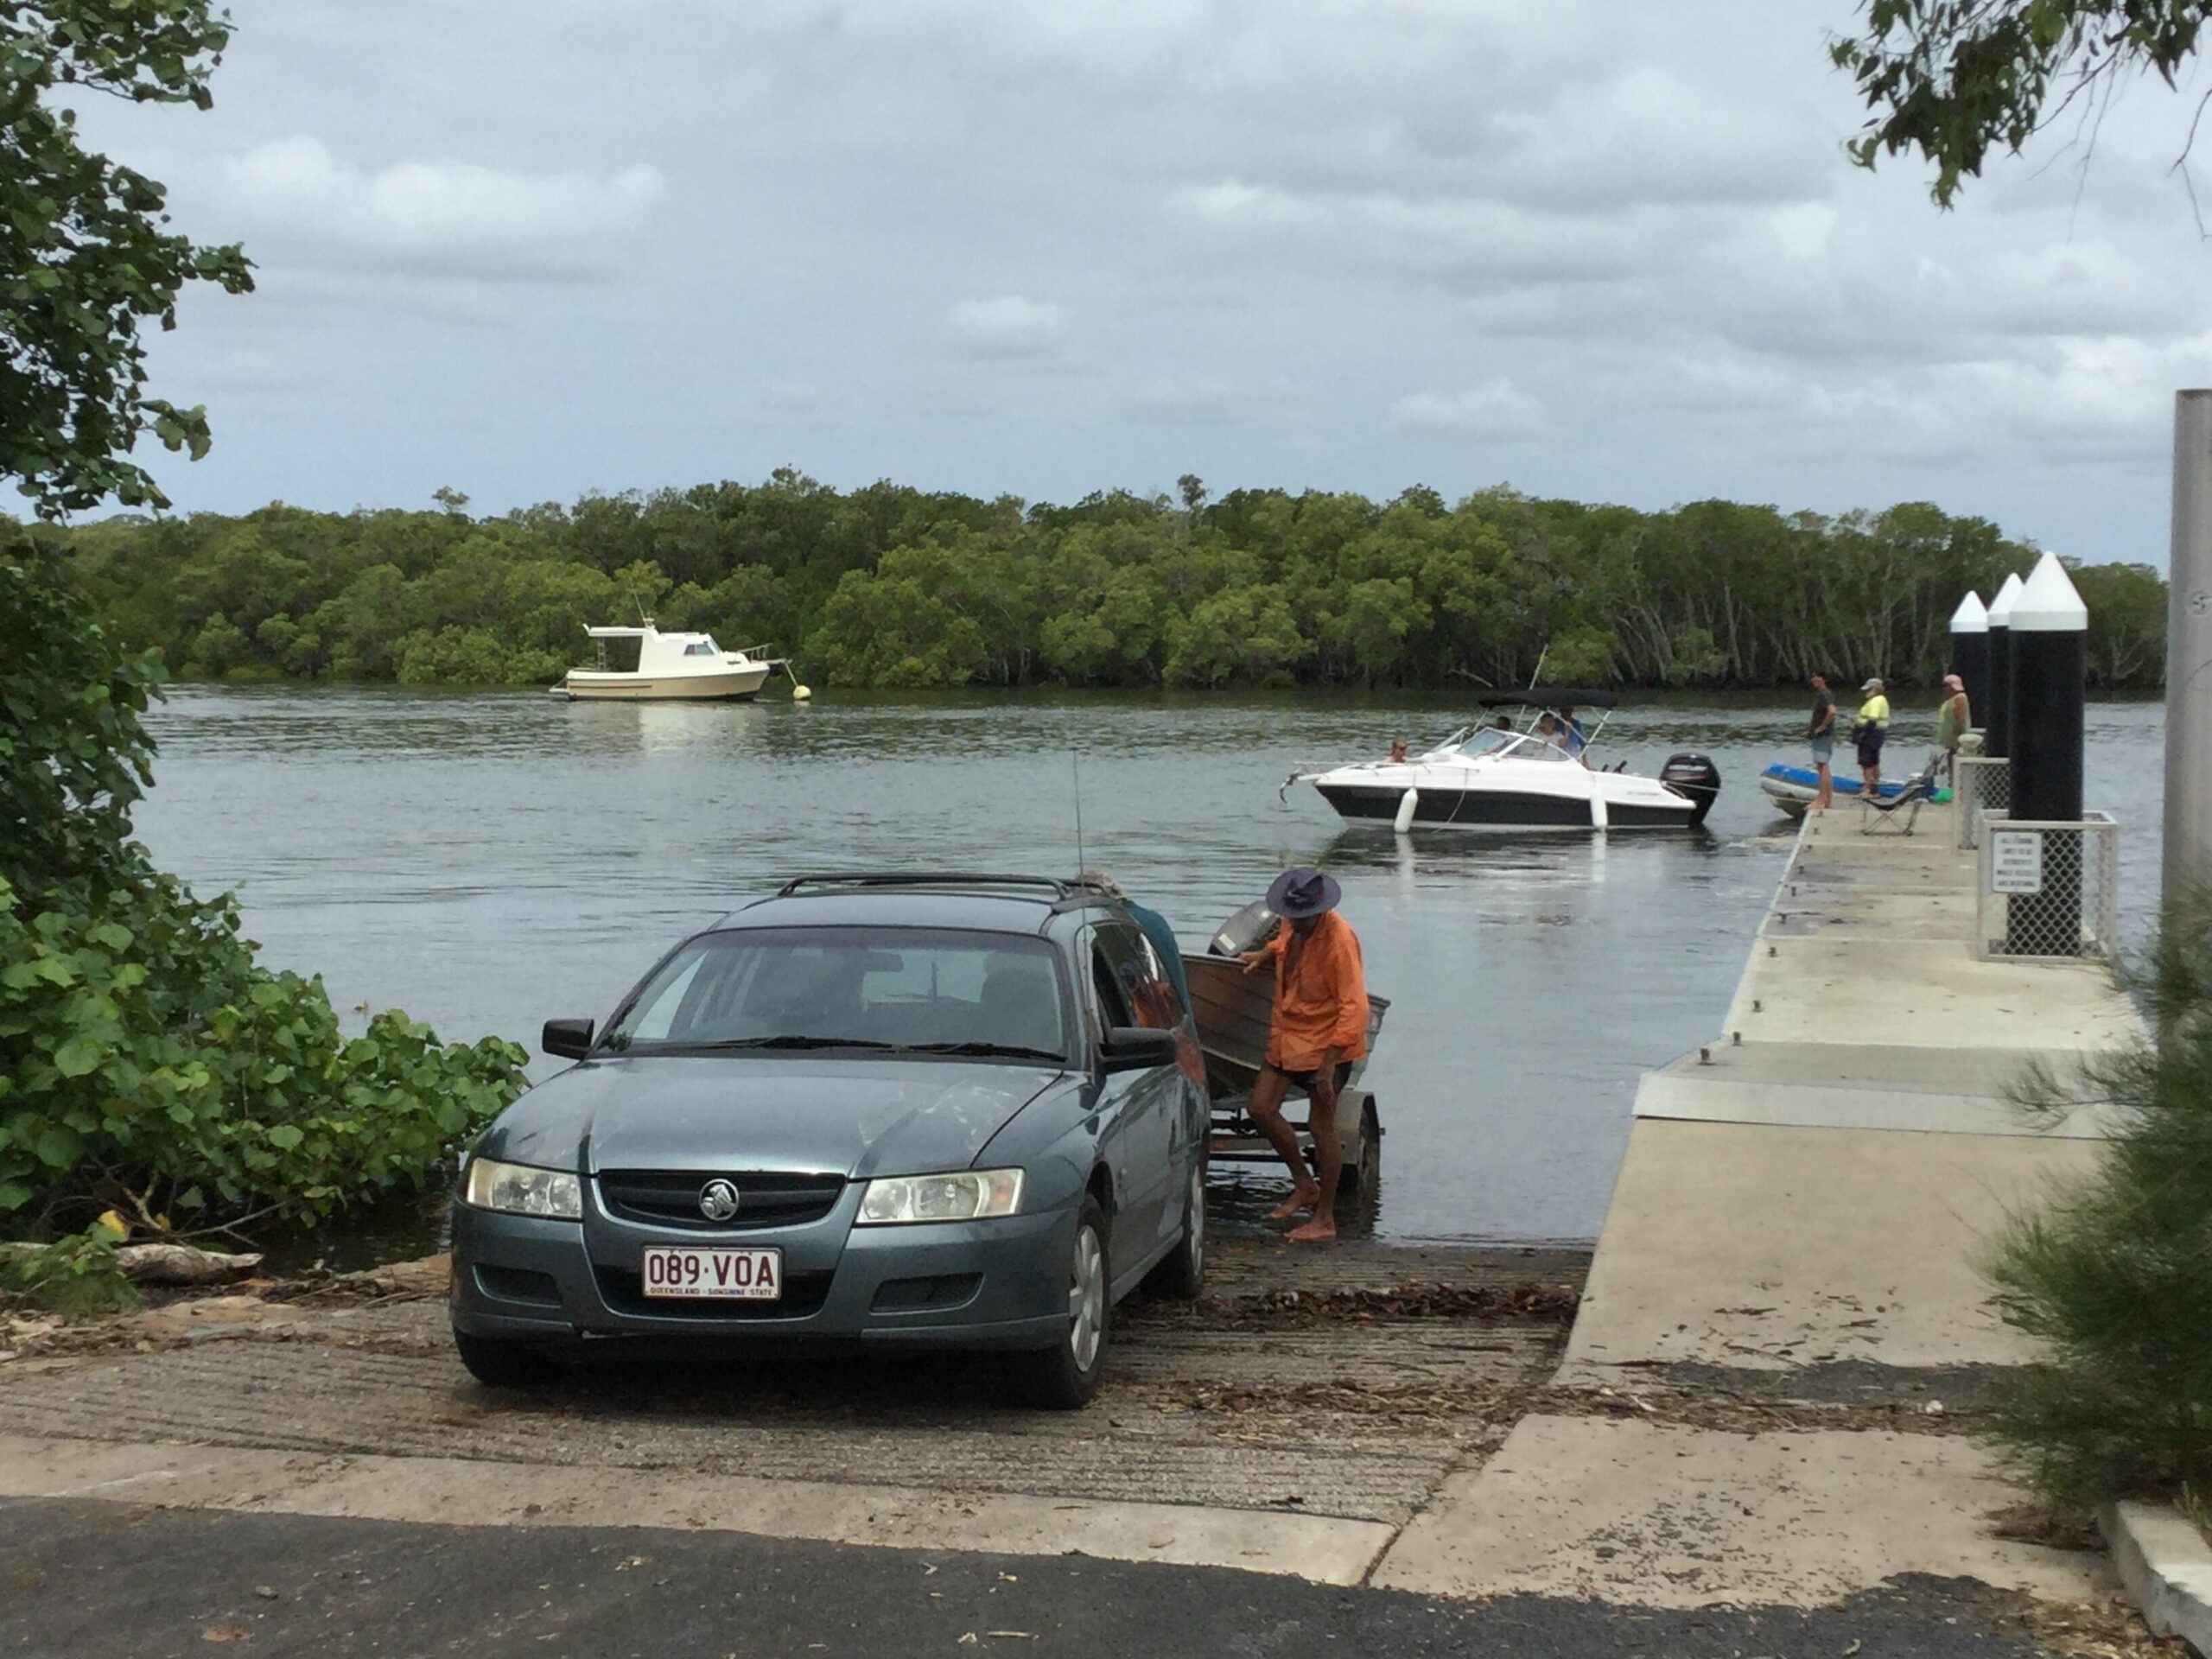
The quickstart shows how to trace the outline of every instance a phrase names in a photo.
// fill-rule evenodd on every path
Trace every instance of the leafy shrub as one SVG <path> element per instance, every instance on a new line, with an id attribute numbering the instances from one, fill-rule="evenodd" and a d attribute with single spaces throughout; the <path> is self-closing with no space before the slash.
<path id="1" fill-rule="evenodd" d="M 128 1311 L 140 1305 L 137 1291 L 122 1272 L 114 1252 L 118 1236 L 108 1227 L 96 1223 L 84 1232 L 60 1238 L 22 1257 L 0 1256 L 0 1292 L 64 1315 L 79 1317 Z"/>
<path id="2" fill-rule="evenodd" d="M 2049 1357 L 2032 1367 L 1995 1417 L 1996 1432 L 2050 1496 L 2070 1504 L 2212 1489 L 2212 898 L 2201 891 L 2170 904 L 2156 941 L 2132 978 L 2162 1038 L 2098 1058 L 2075 1085 L 2038 1073 L 2023 1093 L 2032 1108 L 2051 1113 L 2094 1099 L 2117 1109 L 2121 1123 L 2093 1179 L 2011 1224 L 1990 1268 L 2006 1320 L 2050 1344 Z"/>
<path id="3" fill-rule="evenodd" d="M 0 555 L 0 702 L 11 718 L 0 730 L 0 1226 L 48 1234 L 113 1207 L 137 1224 L 164 1215 L 214 1224 L 263 1217 L 312 1222 L 386 1192 L 429 1181 L 520 1086 L 523 1052 L 501 1039 L 441 1046 L 429 1029 L 396 1012 L 377 1015 L 362 1036 L 346 1039 L 320 980 L 261 968 L 232 899 L 199 900 L 129 838 L 129 809 L 149 776 L 152 747 L 139 721 L 157 673 L 150 659 L 121 660 L 108 645 L 58 558 L 29 545 Z"/>

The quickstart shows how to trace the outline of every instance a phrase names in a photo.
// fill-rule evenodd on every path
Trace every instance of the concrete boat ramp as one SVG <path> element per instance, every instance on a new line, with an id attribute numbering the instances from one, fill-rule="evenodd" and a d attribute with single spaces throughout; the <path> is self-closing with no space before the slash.
<path id="1" fill-rule="evenodd" d="M 627 1349 L 531 1394 L 487 1390 L 470 1382 L 451 1352 L 436 1270 L 350 1287 L 337 1303 L 239 1296 L 177 1305 L 121 1333 L 123 1351 L 0 1363 L 0 1497 L 101 1497 L 240 1510 L 496 1525 L 674 1526 L 808 1539 L 1243 1567 L 1353 1584 L 1455 1469 L 1493 1449 L 1555 1368 L 1587 1259 L 1587 1250 L 1410 1249 L 1351 1241 L 1331 1251 L 1287 1246 L 1273 1237 L 1217 1242 L 1211 1296 L 1201 1306 L 1125 1303 L 1106 1390 L 1089 1411 L 1054 1414 L 1003 1407 L 988 1361 L 881 1356 L 702 1361 L 696 1351 Z"/>
<path id="2" fill-rule="evenodd" d="M 2010 1092 L 2029 1063 L 2075 1076 L 2084 1058 L 2140 1034 L 2139 1015 L 2097 963 L 1979 962 L 1972 953 L 1974 854 L 1957 849 L 1947 814 L 1926 813 L 1912 838 L 1861 835 L 1854 811 L 1808 815 L 1721 1028 L 1709 1045 L 1648 1077 L 1556 1389 L 1560 1398 L 1603 1390 L 1661 1403 L 1624 1421 L 1593 1421 L 1532 1412 L 1480 1469 L 1465 1471 L 1391 1548 L 1376 1581 L 1445 1593 L 1573 1592 L 1648 1606 L 1832 1599 L 1906 1573 L 1956 1576 L 2063 1601 L 2097 1597 L 2110 1587 L 2101 1558 L 2021 1541 L 2010 1516 L 2022 1499 L 1978 1442 L 1958 1432 L 2031 1350 L 1997 1315 L 1979 1266 L 2005 1218 L 2092 1167 L 2104 1126 L 2093 1109 L 2046 1124 L 2023 1113 Z M 1789 1407 L 1793 1420 L 1768 1428 L 1727 1415 L 1756 1402 Z"/>
<path id="3" fill-rule="evenodd" d="M 447 1350 L 433 1285 L 346 1305 L 199 1303 L 130 1351 L 0 1363 L 0 1497 L 496 1527 L 622 1527 L 1250 1568 L 1445 1598 L 1572 1597 L 1638 1608 L 1822 1607 L 1934 1575 L 2055 1604 L 2096 1600 L 2110 1589 L 2100 1557 L 2037 1541 L 2006 1516 L 2021 1499 L 1966 1428 L 2026 1348 L 1995 1316 L 1976 1263 L 2008 1212 L 2088 1169 L 2099 1150 L 2095 1114 L 2034 1125 L 2008 1099 L 2024 1059 L 2061 1071 L 2139 1032 L 2136 1014 L 2098 966 L 1976 962 L 1970 952 L 1973 868 L 1937 810 L 1911 839 L 1864 836 L 1845 810 L 1808 819 L 1728 1013 L 1708 1045 L 1646 1078 L 1595 1261 L 1569 1253 L 1228 1244 L 1202 1308 L 1131 1307 L 1106 1391 L 1090 1412 L 1054 1417 L 993 1406 L 972 1367 L 823 1361 L 709 1376 L 681 1359 L 595 1369 L 544 1395 L 502 1395 L 470 1386 Z"/>

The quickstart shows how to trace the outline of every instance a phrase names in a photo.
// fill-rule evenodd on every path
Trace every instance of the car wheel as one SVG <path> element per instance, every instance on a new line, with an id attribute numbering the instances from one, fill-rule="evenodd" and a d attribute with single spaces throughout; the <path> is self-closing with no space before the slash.
<path id="1" fill-rule="evenodd" d="M 1007 1374 L 1014 1395 L 1022 1403 L 1046 1409 L 1074 1409 L 1087 1404 L 1097 1390 L 1109 1344 L 1112 1308 L 1108 1227 L 1104 1212 L 1095 1197 L 1087 1196 L 1078 1211 L 1066 1272 L 1068 1306 L 1066 1332 L 1050 1347 L 1008 1356 Z"/>
<path id="2" fill-rule="evenodd" d="M 477 1337 L 454 1328 L 452 1334 L 456 1350 L 464 1366 L 478 1382 L 487 1386 L 518 1388 L 539 1385 L 554 1379 L 558 1368 L 543 1348 L 525 1342 Z"/>
<path id="3" fill-rule="evenodd" d="M 1183 1232 L 1175 1249 L 1152 1269 L 1145 1281 L 1145 1288 L 1150 1294 L 1181 1300 L 1197 1300 L 1203 1293 L 1205 1244 L 1205 1167 L 1203 1160 L 1193 1167 L 1187 1192 Z"/>

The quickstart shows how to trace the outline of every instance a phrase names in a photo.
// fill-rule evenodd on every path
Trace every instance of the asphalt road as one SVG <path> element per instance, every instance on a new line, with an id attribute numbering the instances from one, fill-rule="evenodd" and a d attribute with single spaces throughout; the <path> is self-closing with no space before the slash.
<path id="1" fill-rule="evenodd" d="M 115 1502 L 0 1501 L 0 1655 L 137 1659 L 213 1653 L 616 1659 L 774 1659 L 998 1651 L 1049 1659 L 1251 1659 L 1276 1655 L 1502 1656 L 1567 1659 L 1592 1656 L 1960 1659 L 2035 1653 L 2018 1600 L 1967 1582 L 1916 1580 L 1827 1609 L 1650 1613 L 1582 1600 L 1516 1598 L 1465 1605 L 1394 1592 L 1338 1589 L 1236 1571 L 872 1549 L 692 1532 L 558 1528 L 489 1529 L 140 1508 Z"/>

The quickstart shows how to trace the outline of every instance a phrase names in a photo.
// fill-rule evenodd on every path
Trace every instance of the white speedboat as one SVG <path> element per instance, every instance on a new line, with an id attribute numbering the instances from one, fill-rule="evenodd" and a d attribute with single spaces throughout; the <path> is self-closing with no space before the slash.
<path id="1" fill-rule="evenodd" d="M 724 650 L 707 632 L 658 632 L 648 619 L 638 626 L 587 627 L 586 632 L 598 646 L 598 660 L 593 667 L 570 669 L 556 690 L 573 700 L 741 700 L 753 697 L 779 662 L 745 649 Z"/>
<path id="2" fill-rule="evenodd" d="M 1461 728 L 1425 753 L 1294 774 L 1284 785 L 1306 780 L 1347 820 L 1390 823 L 1402 830 L 1419 827 L 1597 829 L 1684 828 L 1701 825 L 1719 791 L 1718 768 L 1705 755 L 1685 753 L 1670 756 L 1656 779 L 1594 766 L 1579 724 L 1568 726 L 1573 709 L 1610 709 L 1615 700 L 1606 692 L 1535 690 L 1484 697 L 1485 707 L 1512 703 L 1536 713 L 1527 729 L 1516 728 L 1510 718 Z"/>

